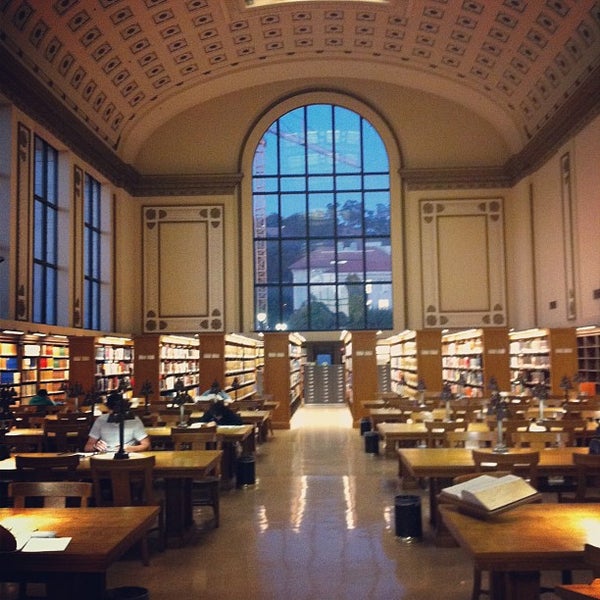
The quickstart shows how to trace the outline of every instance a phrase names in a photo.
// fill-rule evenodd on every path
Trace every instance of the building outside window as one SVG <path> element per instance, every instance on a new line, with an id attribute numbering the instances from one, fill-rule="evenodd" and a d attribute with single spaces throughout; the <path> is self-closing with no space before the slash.
<path id="1" fill-rule="evenodd" d="M 390 193 L 389 160 L 382 140 L 372 125 L 357 113 L 339 106 L 327 104 L 312 104 L 295 109 L 282 116 L 269 126 L 258 145 L 253 162 L 253 188 L 255 312 L 256 330 L 285 330 L 308 331 L 354 329 L 392 329 L 392 277 L 390 227 Z"/>
<path id="2" fill-rule="evenodd" d="M 32 292 L 33 310 L 33 321 L 50 324 L 57 324 L 57 303 L 58 293 L 57 289 L 58 271 L 58 151 L 41 138 L 35 136 L 35 158 L 33 212 L 33 284 Z"/>

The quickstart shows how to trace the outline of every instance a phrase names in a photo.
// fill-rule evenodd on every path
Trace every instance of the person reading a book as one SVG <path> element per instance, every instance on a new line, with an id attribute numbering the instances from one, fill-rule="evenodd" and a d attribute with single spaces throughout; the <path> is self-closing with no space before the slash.
<path id="1" fill-rule="evenodd" d="M 218 425 L 243 425 L 243 421 L 240 416 L 227 406 L 225 404 L 221 399 L 216 401 L 212 402 L 210 406 L 200 419 L 200 422 L 207 423 L 215 423 Z"/>
<path id="2" fill-rule="evenodd" d="M 29 403 L 30 406 L 46 407 L 47 406 L 55 406 L 55 403 L 50 397 L 47 390 L 43 388 L 39 388 L 34 396 L 30 398 Z"/>
<path id="3" fill-rule="evenodd" d="M 124 444 L 123 451 L 128 452 L 141 452 L 150 450 L 150 438 L 146 432 L 142 421 L 136 416 L 128 415 L 129 403 L 118 393 L 112 393 L 107 398 L 106 405 L 110 413 L 101 415 L 94 421 L 84 448 L 85 452 L 101 452 L 118 451 L 120 447 L 120 419 L 123 419 L 124 435 Z"/>

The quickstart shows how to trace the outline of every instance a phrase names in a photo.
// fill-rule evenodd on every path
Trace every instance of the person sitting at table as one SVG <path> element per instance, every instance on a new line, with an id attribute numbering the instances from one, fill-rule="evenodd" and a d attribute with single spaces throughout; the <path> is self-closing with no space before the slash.
<path id="1" fill-rule="evenodd" d="M 232 398 L 228 393 L 221 389 L 219 382 L 215 380 L 212 384 L 210 388 L 201 394 L 200 398 L 205 397 L 212 397 L 213 400 L 221 399 L 224 403 L 228 403 L 232 402 Z"/>
<path id="2" fill-rule="evenodd" d="M 47 390 L 43 388 L 39 388 L 34 396 L 30 398 L 29 403 L 30 406 L 46 407 L 47 406 L 55 406 L 55 403 L 50 397 Z"/>
<path id="3" fill-rule="evenodd" d="M 128 452 L 141 452 L 150 450 L 150 439 L 140 418 L 129 413 L 129 404 L 120 393 L 114 392 L 107 397 L 106 405 L 110 412 L 97 417 L 90 430 L 88 439 L 83 450 L 87 452 L 102 452 L 117 451 L 120 447 L 120 418 L 124 419 L 124 444 L 123 451 Z"/>
<path id="4" fill-rule="evenodd" d="M 200 422 L 208 423 L 213 422 L 219 425 L 243 425 L 243 421 L 240 416 L 227 406 L 225 404 L 223 400 L 217 400 L 212 402 L 209 408 L 208 408 L 200 419 Z"/>

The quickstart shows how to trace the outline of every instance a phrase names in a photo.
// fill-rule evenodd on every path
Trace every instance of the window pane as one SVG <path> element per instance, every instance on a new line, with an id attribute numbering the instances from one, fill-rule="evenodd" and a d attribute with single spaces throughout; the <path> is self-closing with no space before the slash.
<path id="1" fill-rule="evenodd" d="M 344 195 L 344 199 L 338 198 L 338 208 L 337 212 L 338 222 L 338 236 L 353 236 L 362 235 L 363 231 L 363 206 L 361 198 L 353 195 Z"/>
<path id="2" fill-rule="evenodd" d="M 280 280 L 280 244 L 278 240 L 266 241 L 266 255 L 267 259 L 266 270 L 266 281 L 270 283 L 278 283 Z"/>
<path id="3" fill-rule="evenodd" d="M 340 173 L 355 173 L 360 171 L 362 166 L 361 155 L 361 143 L 360 116 L 344 108 L 336 107 L 335 114 L 336 148 L 335 146 L 336 160 L 336 171 Z"/>
<path id="4" fill-rule="evenodd" d="M 306 136 L 308 157 L 308 173 L 333 173 L 333 141 L 334 135 L 333 128 L 331 107 L 328 105 L 312 105 L 307 107 L 307 122 L 306 126 L 307 130 Z"/>
<path id="5" fill-rule="evenodd" d="M 281 195 L 281 214 L 282 218 L 281 227 L 281 233 L 282 237 L 305 237 L 307 233 L 306 204 L 306 196 L 303 194 L 292 195 Z"/>
<path id="6" fill-rule="evenodd" d="M 333 212 L 334 206 L 332 194 L 316 194 L 309 194 L 309 235 L 312 237 L 330 237 L 334 235 L 334 227 Z"/>
<path id="7" fill-rule="evenodd" d="M 306 248 L 306 240 L 288 240 L 282 241 L 281 248 L 281 256 L 283 276 L 281 281 L 297 283 L 308 283 L 308 278 Z"/>
<path id="8" fill-rule="evenodd" d="M 389 235 L 391 223 L 390 222 L 390 204 L 388 192 L 366 192 L 364 197 L 365 199 L 365 232 L 369 235 Z"/>
<path id="9" fill-rule="evenodd" d="M 280 183 L 282 192 L 287 192 L 291 191 L 295 192 L 298 191 L 302 191 L 306 189 L 306 177 L 282 177 Z"/>
<path id="10" fill-rule="evenodd" d="M 382 140 L 372 125 L 363 119 L 363 166 L 365 171 L 373 171 L 378 172 L 389 171 L 389 163 L 387 153 Z"/>
<path id="11" fill-rule="evenodd" d="M 375 239 L 370 243 L 367 239 L 365 252 L 366 264 L 366 276 L 368 281 L 383 281 L 390 282 L 392 266 L 391 257 L 391 250 L 389 239 Z"/>
<path id="12" fill-rule="evenodd" d="M 336 181 L 337 191 L 354 190 L 360 190 L 362 186 L 362 181 L 360 176 L 354 175 L 345 175 L 341 176 L 336 176 Z"/>

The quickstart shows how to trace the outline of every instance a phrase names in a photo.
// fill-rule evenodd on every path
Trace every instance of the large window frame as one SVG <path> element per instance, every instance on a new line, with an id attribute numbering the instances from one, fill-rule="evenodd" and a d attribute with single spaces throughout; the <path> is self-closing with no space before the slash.
<path id="1" fill-rule="evenodd" d="M 370 122 L 359 113 L 332 103 L 307 103 L 283 114 L 268 127 L 257 146 L 253 162 L 254 281 L 255 329 L 318 331 L 350 329 L 391 329 L 393 325 L 391 241 L 391 198 L 389 160 L 382 138 Z M 293 247 L 304 247 L 304 262 L 296 261 L 292 270 L 286 256 L 299 251 Z M 292 113 L 300 119 L 301 127 L 285 128 Z M 320 131 L 314 129 L 318 115 L 329 126 Z M 374 145 L 377 149 L 377 166 L 370 158 Z M 322 225 L 317 225 L 315 215 L 322 214 Z M 359 266 L 354 269 L 347 265 L 351 262 Z M 269 143 L 274 150 L 265 149 Z"/>
<path id="2" fill-rule="evenodd" d="M 84 206 L 83 215 L 84 219 L 83 228 L 84 239 L 83 250 L 84 304 L 83 319 L 85 328 L 101 330 L 102 266 L 102 208 L 101 183 L 89 174 L 85 172 L 84 179 L 84 196 L 83 200 Z"/>
<path id="3" fill-rule="evenodd" d="M 58 150 L 36 134 L 34 143 L 35 151 L 33 209 L 32 300 L 32 321 L 57 325 L 58 285 L 59 258 L 58 251 L 58 225 L 59 215 L 58 192 Z"/>

